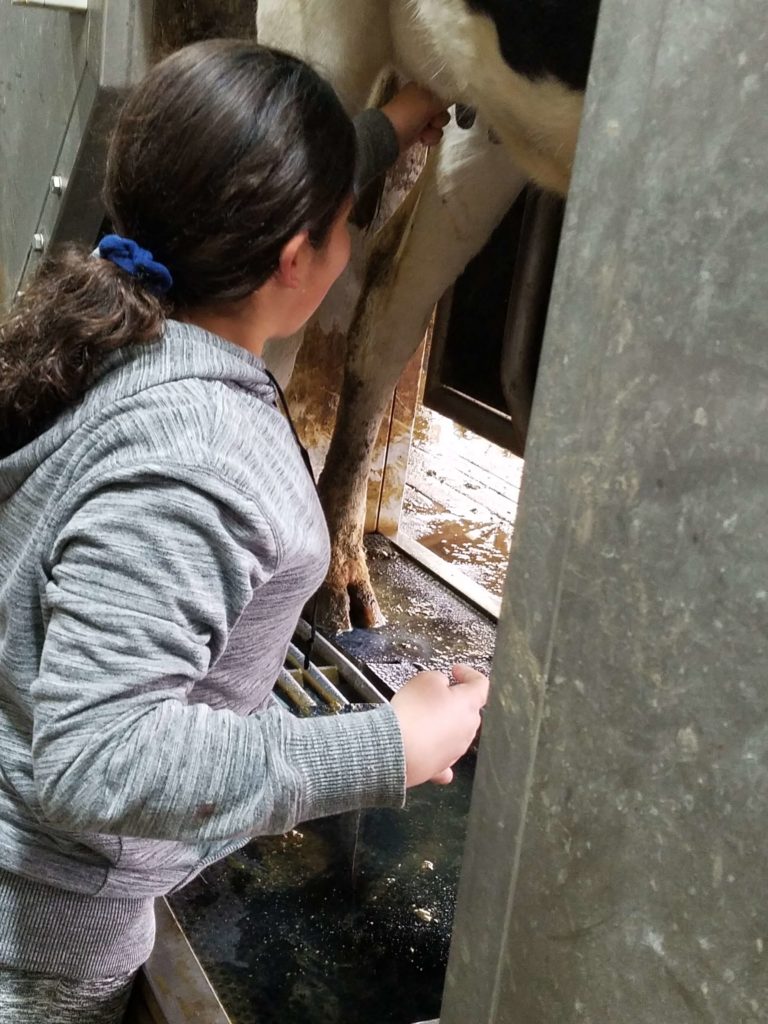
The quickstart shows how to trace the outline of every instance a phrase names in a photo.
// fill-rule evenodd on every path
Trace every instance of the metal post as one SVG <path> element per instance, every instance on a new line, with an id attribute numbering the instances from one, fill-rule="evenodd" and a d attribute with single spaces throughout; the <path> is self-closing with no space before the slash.
<path id="1" fill-rule="evenodd" d="M 514 547 L 502 613 L 441 1022 L 447 1024 L 684 1024 L 768 1020 L 768 912 L 764 826 L 768 804 L 768 512 L 768 199 L 765 187 L 768 94 L 764 0 L 605 0 L 537 387 Z"/>

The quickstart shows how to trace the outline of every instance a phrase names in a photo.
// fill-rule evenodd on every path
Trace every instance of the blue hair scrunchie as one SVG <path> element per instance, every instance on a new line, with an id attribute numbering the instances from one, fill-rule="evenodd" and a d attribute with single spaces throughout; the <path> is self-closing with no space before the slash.
<path id="1" fill-rule="evenodd" d="M 173 279 L 167 267 L 154 259 L 152 253 L 131 240 L 115 234 L 103 236 L 98 245 L 98 252 L 101 257 L 109 260 L 128 273 L 145 283 L 149 289 L 158 294 L 164 294 L 170 290 L 173 285 Z"/>

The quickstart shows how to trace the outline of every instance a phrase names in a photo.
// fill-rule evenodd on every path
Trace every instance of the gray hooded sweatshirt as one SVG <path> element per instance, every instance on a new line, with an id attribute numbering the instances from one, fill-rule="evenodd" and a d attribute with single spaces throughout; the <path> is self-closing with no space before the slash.
<path id="1" fill-rule="evenodd" d="M 111 353 L 83 401 L 59 417 L 40 437 L 0 462 L 0 965 L 80 979 L 130 973 L 148 957 L 154 940 L 153 897 L 172 891 L 255 835 L 281 833 L 303 820 L 366 806 L 403 806 L 405 773 L 402 739 L 390 706 L 353 715 L 300 720 L 281 709 L 270 695 L 301 609 L 325 576 L 329 555 L 328 533 L 317 497 L 261 359 L 198 328 L 170 321 L 161 340 Z M 370 110 L 357 117 L 359 187 L 393 162 L 399 147 L 391 125 L 380 111 Z"/>
<path id="2" fill-rule="evenodd" d="M 302 606 L 324 578 L 330 549 L 319 501 L 260 359 L 199 328 L 170 321 L 161 341 L 116 351 L 107 358 L 86 397 L 33 442 L 0 462 L 0 869 L 0 964 L 86 977 L 128 971 L 142 962 L 152 945 L 151 897 L 169 892 L 254 835 L 284 832 L 302 820 L 369 805 L 403 805 L 404 759 L 398 724 L 390 706 L 346 716 L 300 720 L 280 708 L 270 695 Z M 53 912 L 61 921 L 56 943 L 29 939 Z"/>

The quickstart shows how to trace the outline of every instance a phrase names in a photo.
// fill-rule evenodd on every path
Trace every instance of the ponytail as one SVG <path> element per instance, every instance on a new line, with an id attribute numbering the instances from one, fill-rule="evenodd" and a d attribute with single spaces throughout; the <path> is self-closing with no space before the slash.
<path id="1" fill-rule="evenodd" d="M 4 321 L 0 322 L 0 453 L 8 454 L 34 438 L 50 420 L 83 397 L 92 373 L 103 355 L 126 344 L 144 343 L 161 335 L 165 317 L 164 302 L 139 281 L 107 259 L 93 258 L 84 246 L 66 245 L 44 260 L 36 275 Z"/>
<path id="2" fill-rule="evenodd" d="M 0 325 L 0 446 L 6 454 L 37 436 L 51 419 L 82 398 L 102 355 L 124 345 L 146 343 L 162 334 L 165 316 L 183 314 L 196 308 L 226 308 L 255 293 L 277 269 L 284 244 L 298 232 L 306 231 L 313 245 L 322 247 L 339 211 L 352 192 L 355 157 L 355 129 L 330 85 L 297 57 L 240 40 L 213 40 L 184 47 L 156 65 L 128 97 L 115 126 L 108 153 L 103 194 L 107 217 L 119 235 L 101 240 L 102 258 L 91 258 L 87 250 L 69 245 L 47 259 L 17 306 Z M 152 293 L 153 284 L 169 291 L 163 299 Z"/>

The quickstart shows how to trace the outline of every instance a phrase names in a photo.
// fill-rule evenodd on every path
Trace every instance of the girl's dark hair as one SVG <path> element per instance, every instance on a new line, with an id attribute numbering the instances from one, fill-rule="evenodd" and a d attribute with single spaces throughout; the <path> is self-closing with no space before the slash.
<path id="1" fill-rule="evenodd" d="M 277 267 L 282 246 L 295 234 L 306 229 L 313 244 L 320 247 L 352 187 L 355 153 L 354 129 L 331 86 L 298 58 L 244 41 L 214 40 L 186 46 L 157 64 L 129 96 L 116 125 L 109 149 L 103 196 L 113 230 L 147 249 L 172 272 L 173 288 L 161 299 L 107 259 L 91 258 L 87 248 L 69 245 L 44 260 L 32 282 L 0 327 L 0 448 L 10 452 L 38 434 L 50 419 L 81 398 L 102 354 L 127 344 L 148 342 L 160 336 L 166 314 L 196 307 L 221 307 L 241 300 L 265 283 Z"/>

